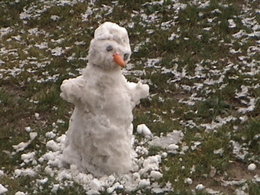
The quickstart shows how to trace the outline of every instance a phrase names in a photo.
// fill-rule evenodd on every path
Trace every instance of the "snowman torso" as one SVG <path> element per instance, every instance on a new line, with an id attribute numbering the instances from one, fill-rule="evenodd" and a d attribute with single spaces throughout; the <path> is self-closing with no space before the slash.
<path id="1" fill-rule="evenodd" d="M 91 69 L 87 69 L 83 76 L 71 80 L 71 84 L 74 81 L 79 87 L 78 95 L 79 95 L 78 103 L 75 103 L 75 108 L 71 117 L 69 129 L 67 133 L 67 137 L 66 146 L 64 151 L 65 161 L 71 164 L 75 164 L 83 169 L 86 169 L 92 172 L 100 173 L 125 172 L 131 168 L 131 157 L 128 153 L 133 153 L 131 141 L 132 139 L 131 126 L 133 118 L 132 111 L 131 95 L 127 86 L 127 82 L 123 75 L 119 74 L 113 74 L 107 75 L 100 72 L 97 73 Z M 118 163 L 122 163 L 118 169 Z M 69 156 L 72 154 L 77 153 L 73 156 Z"/>
<path id="2" fill-rule="evenodd" d="M 85 85 L 82 92 L 84 95 L 82 98 L 82 104 L 79 106 L 83 113 L 87 114 L 89 118 L 97 119 L 100 123 L 108 122 L 112 125 L 120 127 L 126 127 L 130 125 L 133 119 L 132 112 L 131 95 L 127 86 L 127 82 L 122 74 L 105 74 L 102 72 L 97 72 L 94 70 L 88 69 L 83 76 L 84 83 Z"/>

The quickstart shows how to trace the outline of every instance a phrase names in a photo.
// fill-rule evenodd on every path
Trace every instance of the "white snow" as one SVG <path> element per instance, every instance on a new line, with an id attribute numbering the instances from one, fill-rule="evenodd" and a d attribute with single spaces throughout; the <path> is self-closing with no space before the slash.
<path id="1" fill-rule="evenodd" d="M 229 25 L 229 28 L 235 28 L 236 26 L 236 24 L 233 19 L 229 19 L 228 21 Z"/>
<path id="2" fill-rule="evenodd" d="M 171 151 L 176 150 L 180 149 L 179 148 L 179 146 L 175 144 L 171 144 L 169 145 L 168 145 L 167 149 Z"/>
<path id="3" fill-rule="evenodd" d="M 57 134 L 52 131 L 48 132 L 44 135 L 48 138 L 51 139 L 52 139 L 56 136 L 56 135 Z"/>
<path id="4" fill-rule="evenodd" d="M 88 57 L 88 64 L 82 75 L 72 79 L 64 80 L 61 86 L 61 97 L 65 100 L 76 105 L 71 118 L 62 157 L 63 161 L 69 164 L 75 164 L 78 168 L 92 173 L 97 176 L 101 176 L 105 174 L 120 173 L 126 173 L 132 169 L 134 163 L 133 160 L 135 153 L 132 146 L 132 124 L 133 116 L 132 111 L 135 106 L 140 103 L 140 99 L 148 96 L 149 92 L 149 86 L 140 82 L 136 83 L 127 82 L 126 78 L 122 74 L 121 68 L 125 66 L 129 60 L 131 52 L 128 35 L 126 29 L 110 22 L 105 22 L 96 29 L 90 45 Z M 47 143 L 47 147 L 55 151 L 59 151 L 59 146 L 51 140 Z M 145 135 L 152 134 L 144 124 L 142 130 Z M 125 54 L 129 58 L 122 59 Z"/>
<path id="5" fill-rule="evenodd" d="M 46 143 L 46 147 L 54 151 L 58 151 L 60 148 L 60 146 L 53 140 L 51 140 Z"/>
<path id="6" fill-rule="evenodd" d="M 34 160 L 35 158 L 35 152 L 29 152 L 25 154 L 23 154 L 21 155 L 21 159 L 26 163 L 28 163 Z"/>
<path id="7" fill-rule="evenodd" d="M 36 176 L 37 173 L 32 169 L 30 168 L 27 168 L 23 169 L 16 169 L 14 172 L 15 177 L 28 176 L 32 177 Z"/>
<path id="8" fill-rule="evenodd" d="M 140 180 L 138 188 L 139 187 L 140 188 L 144 188 L 148 186 L 150 186 L 150 180 L 146 179 L 141 179 L 143 180 Z"/>
<path id="9" fill-rule="evenodd" d="M 55 15 L 51 15 L 50 19 L 51 17 L 51 20 L 56 21 L 57 21 L 61 18 L 59 16 Z"/>
<path id="10" fill-rule="evenodd" d="M 7 35 L 13 31 L 14 30 L 10 27 L 5 27 L 7 28 L 0 28 L 0 38 L 5 37 L 3 36 Z"/>
<path id="11" fill-rule="evenodd" d="M 19 191 L 14 194 L 16 195 L 26 195 L 26 193 Z"/>
<path id="12" fill-rule="evenodd" d="M 52 48 L 51 52 L 53 56 L 61 56 L 64 52 L 63 48 L 59 47 L 57 47 L 53 49 Z"/>
<path id="13" fill-rule="evenodd" d="M 223 180 L 222 183 L 222 185 L 226 187 L 226 186 L 233 185 L 237 185 L 238 186 L 245 183 L 246 181 L 246 179 L 243 179 L 239 180 L 235 180 L 227 181 Z"/>
<path id="14" fill-rule="evenodd" d="M 161 178 L 162 178 L 163 175 L 161 175 L 163 174 L 158 171 L 153 171 L 155 170 L 151 171 L 150 176 L 152 179 L 157 180 Z"/>
<path id="15" fill-rule="evenodd" d="M 30 132 L 29 137 L 30 135 L 30 140 L 26 142 L 22 142 L 17 145 L 13 145 L 13 148 L 17 151 L 15 152 L 19 152 L 25 150 L 37 136 L 38 134 L 35 132 Z"/>
<path id="16" fill-rule="evenodd" d="M 190 185 L 193 183 L 192 179 L 190 178 L 185 178 L 184 183 L 186 183 Z"/>
<path id="17" fill-rule="evenodd" d="M 146 137 L 151 137 L 152 135 L 152 133 L 148 127 L 144 124 L 141 124 L 137 126 L 137 133 L 142 134 Z"/>
<path id="18" fill-rule="evenodd" d="M 205 187 L 203 184 L 199 184 L 194 188 L 199 191 L 200 191 L 206 188 Z"/>
<path id="19" fill-rule="evenodd" d="M 40 118 L 40 114 L 39 113 L 35 113 L 35 117 L 38 121 Z"/>
<path id="20" fill-rule="evenodd" d="M 205 190 L 208 194 L 217 195 L 221 194 L 221 192 L 217 190 L 214 190 L 210 188 L 206 188 Z"/>
<path id="21" fill-rule="evenodd" d="M 25 127 L 25 131 L 30 132 L 31 132 L 32 128 L 31 130 L 31 127 L 27 126 L 29 127 Z"/>
<path id="22" fill-rule="evenodd" d="M 1 177 L 5 175 L 3 170 L 0 170 L 0 177 Z"/>
<path id="23" fill-rule="evenodd" d="M 0 184 L 0 194 L 3 194 L 7 192 L 9 190 L 3 186 L 4 185 Z"/>
<path id="24" fill-rule="evenodd" d="M 244 159 L 245 157 L 248 153 L 247 149 L 242 146 L 242 145 L 237 142 L 233 140 L 231 140 L 230 143 L 232 144 L 233 148 L 233 153 L 236 157 L 240 159 Z"/>
<path id="25" fill-rule="evenodd" d="M 152 140 L 148 143 L 151 145 L 161 147 L 165 149 L 172 149 L 172 147 L 176 149 L 175 150 L 179 147 L 176 144 L 180 142 L 182 139 L 184 135 L 182 131 L 179 131 L 175 130 L 169 133 L 165 136 L 157 137 L 159 136 L 154 136 Z M 170 147 L 170 148 L 167 147 L 171 146 Z"/>
<path id="26" fill-rule="evenodd" d="M 256 170 L 256 164 L 252 163 L 248 165 L 248 169 L 249 171 L 253 171 Z"/>

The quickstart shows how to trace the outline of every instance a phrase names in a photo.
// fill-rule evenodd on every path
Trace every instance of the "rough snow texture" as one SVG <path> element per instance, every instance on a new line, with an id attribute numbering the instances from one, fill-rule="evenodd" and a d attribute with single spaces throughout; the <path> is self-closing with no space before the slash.
<path id="1" fill-rule="evenodd" d="M 61 86 L 61 97 L 67 101 L 74 104 L 75 108 L 71 118 L 64 150 L 63 155 L 63 160 L 67 163 L 76 165 L 81 170 L 88 171 L 98 176 L 115 173 L 126 173 L 132 169 L 132 160 L 134 153 L 132 146 L 132 122 L 133 118 L 132 111 L 135 106 L 139 103 L 140 99 L 149 96 L 149 86 L 139 83 L 129 83 L 122 74 L 121 69 L 113 60 L 113 54 L 118 53 L 123 56 L 131 53 L 127 31 L 123 28 L 113 23 L 107 22 L 96 29 L 94 38 L 91 42 L 88 56 L 89 62 L 82 75 L 76 78 L 65 80 Z M 112 51 L 105 50 L 108 46 L 113 47 Z M 48 143 L 47 146 L 52 147 L 53 143 Z"/>
<path id="2" fill-rule="evenodd" d="M 66 141 L 65 142 L 66 137 L 63 133 L 61 136 L 47 142 L 49 146 L 46 153 L 37 160 L 42 164 L 47 164 L 44 170 L 45 173 L 50 176 L 55 178 L 55 181 L 60 184 L 53 183 L 51 184 L 53 193 L 57 192 L 57 190 L 63 186 L 71 186 L 74 182 L 82 186 L 86 192 L 86 194 L 100 194 L 100 192 L 106 192 L 110 194 L 120 189 L 127 192 L 131 192 L 140 189 L 149 189 L 156 193 L 162 193 L 172 191 L 172 187 L 169 183 L 165 185 L 158 184 L 157 181 L 159 179 L 163 176 L 160 169 L 160 164 L 165 156 L 164 153 L 152 156 L 146 156 L 144 157 L 142 151 L 146 150 L 145 146 L 139 143 L 134 148 L 135 152 L 137 155 L 135 159 L 135 165 L 132 172 L 124 174 L 117 175 L 113 174 L 109 175 L 104 175 L 101 177 L 97 177 L 90 173 L 79 170 L 77 166 L 72 164 L 69 168 L 62 167 L 62 153 L 64 149 Z M 26 174 L 31 177 L 34 175 L 27 174 L 31 171 L 27 170 L 16 169 L 15 173 L 15 177 L 20 177 Z M 40 186 L 47 182 L 48 180 L 46 177 L 41 179 L 36 182 Z M 32 171 L 38 172 L 37 164 Z M 160 140 L 164 140 L 162 136 Z M 175 143 L 177 144 L 177 140 Z"/>

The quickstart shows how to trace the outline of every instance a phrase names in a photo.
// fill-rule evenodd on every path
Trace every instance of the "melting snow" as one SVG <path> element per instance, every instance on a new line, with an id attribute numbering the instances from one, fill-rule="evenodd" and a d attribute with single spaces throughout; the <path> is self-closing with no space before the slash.
<path id="1" fill-rule="evenodd" d="M 118 189 L 123 189 L 127 192 L 145 188 L 152 190 L 150 191 L 161 193 L 171 191 L 173 190 L 171 185 L 162 186 L 155 182 L 163 176 L 160 170 L 160 164 L 163 158 L 167 157 L 167 153 L 165 154 L 150 156 L 146 157 L 142 157 L 143 153 L 139 151 L 146 151 L 144 155 L 148 155 L 148 150 L 144 146 L 138 145 L 134 148 L 138 155 L 135 160 L 136 166 L 132 173 L 120 175 L 105 175 L 100 178 L 95 178 L 92 174 L 80 172 L 75 165 L 72 165 L 68 168 L 64 168 L 61 159 L 65 141 L 66 135 L 58 136 L 51 131 L 46 134 L 46 138 L 52 139 L 46 142 L 47 152 L 39 158 L 37 158 L 36 152 L 30 152 L 20 155 L 23 162 L 27 164 L 32 163 L 32 168 L 19 168 L 14 171 L 14 176 L 17 177 L 28 176 L 33 177 L 37 175 L 39 171 L 43 168 L 45 173 L 56 179 L 60 183 L 58 184 L 52 183 L 52 192 L 55 192 L 64 185 L 71 185 L 75 182 L 82 186 L 88 194 L 100 194 L 101 191 L 105 191 L 111 193 Z M 183 133 L 180 131 L 174 131 L 165 136 L 157 137 L 156 136 L 148 143 L 151 145 L 155 145 L 163 147 L 167 147 L 173 143 L 176 147 L 183 137 Z M 37 184 L 41 186 L 49 180 L 45 177 L 37 180 Z M 38 135 L 34 133 L 30 133 L 30 140 L 25 145 L 27 146 Z M 13 148 L 20 151 L 25 149 L 24 143 L 19 146 Z M 147 126 L 144 123 L 142 128 Z M 37 164 L 32 162 L 37 161 Z"/>
<path id="2" fill-rule="evenodd" d="M 256 164 L 252 163 L 248 165 L 248 170 L 250 171 L 254 171 L 256 168 Z"/>
<path id="3" fill-rule="evenodd" d="M 3 194 L 7 192 L 9 190 L 3 186 L 4 185 L 0 184 L 0 194 Z"/>
<path id="4" fill-rule="evenodd" d="M 151 137 L 152 135 L 152 133 L 148 127 L 144 124 L 141 124 L 137 126 L 137 133 L 142 134 L 147 137 Z"/>
<path id="5" fill-rule="evenodd" d="M 26 142 L 22 142 L 17 145 L 13 145 L 13 148 L 17 151 L 15 152 L 20 152 L 24 150 L 25 150 L 25 147 L 26 149 L 37 136 L 37 133 L 36 132 L 32 132 L 28 135 L 30 135 L 30 140 Z"/>
<path id="6" fill-rule="evenodd" d="M 173 132 L 169 133 L 165 136 L 157 137 L 159 136 L 154 136 L 152 140 L 149 143 L 150 145 L 155 146 L 161 147 L 165 149 L 166 149 L 170 146 L 170 149 L 172 149 L 171 147 L 175 147 L 175 149 L 179 148 L 175 145 L 177 144 L 181 141 L 184 135 L 182 131 L 178 131 L 174 130 Z"/>

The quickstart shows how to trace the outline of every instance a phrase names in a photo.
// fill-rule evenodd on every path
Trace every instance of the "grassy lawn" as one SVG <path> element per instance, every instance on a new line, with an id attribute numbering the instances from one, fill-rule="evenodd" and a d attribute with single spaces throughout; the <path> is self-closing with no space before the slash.
<path id="1" fill-rule="evenodd" d="M 155 136 L 165 135 L 174 130 L 182 131 L 184 136 L 176 153 L 170 153 L 159 163 L 163 177 L 157 181 L 162 186 L 171 184 L 173 190 L 168 194 L 238 194 L 243 192 L 250 195 L 260 194 L 260 97 L 260 26 L 260 12 L 258 0 L 246 1 L 219 0 L 201 1 L 167 0 L 159 1 L 118 0 L 114 1 L 81 1 L 49 0 L 45 1 L 35 0 L 0 0 L 0 7 L 0 168 L 0 183 L 9 191 L 5 194 L 14 194 L 19 191 L 29 194 L 83 194 L 87 191 L 78 183 L 68 179 L 55 191 L 55 185 L 59 183 L 56 176 L 46 172 L 47 163 L 39 159 L 48 151 L 46 144 L 51 140 L 55 140 L 66 132 L 73 105 L 62 100 L 59 95 L 61 82 L 65 79 L 78 76 L 87 63 L 88 46 L 96 28 L 105 21 L 111 21 L 119 24 L 128 30 L 131 46 L 133 52 L 130 63 L 124 72 L 128 80 L 136 82 L 142 80 L 150 85 L 150 96 L 134 110 L 134 127 L 142 123 L 146 124 Z M 162 154 L 166 149 L 147 146 L 148 155 Z M 130 194 L 154 194 L 151 188 L 134 190 Z M 37 174 L 19 174 L 19 170 L 29 168 L 34 170 Z M 16 151 L 13 146 L 30 141 L 22 151 Z M 146 141 L 143 136 L 137 135 L 137 144 Z M 257 168 L 250 171 L 247 166 L 253 162 Z M 27 161 L 23 154 L 32 154 L 34 157 Z M 123 190 L 117 190 L 118 195 L 130 193 Z M 202 184 L 205 188 L 199 189 L 198 184 Z M 34 131 L 38 136 L 32 138 Z M 100 194 L 110 194 L 106 191 Z"/>

